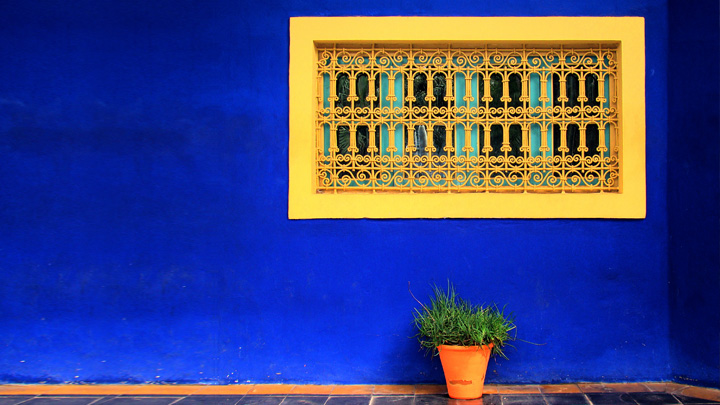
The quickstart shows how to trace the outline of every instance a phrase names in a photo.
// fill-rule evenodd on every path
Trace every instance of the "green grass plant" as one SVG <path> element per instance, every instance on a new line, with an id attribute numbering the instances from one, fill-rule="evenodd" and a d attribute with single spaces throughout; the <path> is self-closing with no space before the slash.
<path id="1" fill-rule="evenodd" d="M 507 359 L 504 349 L 508 342 L 516 338 L 510 334 L 515 326 L 511 315 L 505 315 L 503 310 L 498 309 L 495 305 L 490 306 L 474 305 L 458 296 L 453 285 L 449 283 L 447 291 L 433 285 L 433 294 L 429 307 L 421 303 L 421 309 L 415 309 L 414 322 L 418 330 L 417 337 L 422 347 L 437 355 L 437 346 L 442 345 L 469 346 L 480 346 L 494 344 L 493 353 Z"/>

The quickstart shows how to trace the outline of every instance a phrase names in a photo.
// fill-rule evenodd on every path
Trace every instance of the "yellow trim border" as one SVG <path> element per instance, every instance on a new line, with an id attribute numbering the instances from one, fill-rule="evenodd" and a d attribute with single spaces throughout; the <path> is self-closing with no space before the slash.
<path id="1" fill-rule="evenodd" d="M 147 384 L 57 384 L 10 384 L 0 386 L 0 396 L 28 395 L 59 396 L 71 397 L 77 395 L 110 396 L 121 395 L 130 397 L 162 395 L 190 396 L 195 397 L 209 395 L 326 395 L 334 396 L 353 395 L 418 395 L 447 394 L 446 385 L 423 384 L 417 385 L 324 385 L 262 384 L 204 385 Z M 599 393 L 660 392 L 704 399 L 712 401 L 720 401 L 720 390 L 693 386 L 669 382 L 611 383 L 594 382 L 596 383 L 571 383 L 548 385 L 506 385 L 484 384 L 483 394 L 540 394 L 575 393 Z"/>
<path id="2" fill-rule="evenodd" d="M 288 217 L 292 219 L 333 218 L 646 218 L 645 130 L 645 55 L 644 18 L 640 17 L 292 17 L 290 21 L 289 117 L 289 172 Z M 457 193 L 316 193 L 314 189 L 315 173 L 315 144 L 314 113 L 316 84 L 315 43 L 356 43 L 496 43 L 511 44 L 534 43 L 619 43 L 619 98 L 621 139 L 620 158 L 620 193 Z"/>

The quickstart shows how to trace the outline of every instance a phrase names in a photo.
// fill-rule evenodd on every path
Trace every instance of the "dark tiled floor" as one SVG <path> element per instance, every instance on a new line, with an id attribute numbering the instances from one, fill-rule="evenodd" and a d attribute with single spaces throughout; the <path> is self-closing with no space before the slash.
<path id="1" fill-rule="evenodd" d="M 179 405 L 202 405 L 225 404 L 237 404 L 244 396 L 228 396 L 212 395 L 208 396 L 204 395 L 195 395 L 186 397 L 175 403 Z"/>
<path id="2" fill-rule="evenodd" d="M 455 400 L 443 395 L 371 395 L 343 396 L 311 395 L 201 395 L 179 396 L 133 396 L 129 395 L 111 396 L 53 396 L 49 395 L 29 396 L 0 396 L 0 405 L 127 405 L 131 404 L 142 405 L 212 405 L 216 404 L 235 405 L 619 405 L 626 404 L 637 405 L 654 404 L 658 405 L 671 404 L 716 404 L 720 403 L 686 396 L 657 392 L 637 392 L 639 393 L 537 394 L 519 394 L 485 395 L 479 400 Z"/>
<path id="3" fill-rule="evenodd" d="M 394 395 L 392 396 L 375 396 L 371 397 L 371 405 L 413 405 L 416 397 L 412 396 Z"/>
<path id="4" fill-rule="evenodd" d="M 325 405 L 368 405 L 369 401 L 369 396 L 336 396 L 332 397 L 329 397 Z"/>
<path id="5" fill-rule="evenodd" d="M 31 396 L 19 396 L 1 397 L 0 395 L 0 405 L 10 405 L 17 404 L 23 402 L 35 397 Z"/>
<path id="6" fill-rule="evenodd" d="M 680 404 L 681 402 L 671 394 L 663 393 L 642 392 L 640 393 L 631 393 L 630 396 L 639 404 Z"/>
<path id="7" fill-rule="evenodd" d="M 674 398 L 675 397 L 683 404 L 702 404 L 715 403 L 704 399 L 689 397 L 677 394 L 674 394 Z"/>
<path id="8" fill-rule="evenodd" d="M 628 393 L 609 393 L 605 394 L 591 393 L 590 394 L 586 394 L 591 403 L 597 405 L 612 405 L 633 404 L 637 404 Z"/>
<path id="9" fill-rule="evenodd" d="M 505 395 L 501 395 L 502 404 L 505 405 L 547 405 L 542 395 L 530 394 L 511 395 L 507 394 Z"/>
<path id="10" fill-rule="evenodd" d="M 175 403 L 183 399 L 182 397 L 164 396 L 122 396 L 120 397 L 110 397 L 104 398 L 97 402 L 91 403 L 95 405 L 101 404 L 116 405 L 167 405 Z M 63 403 L 59 403 L 55 405 L 66 405 Z M 221 402 L 210 402 L 220 404 Z M 32 405 L 32 403 L 28 404 Z"/>
<path id="11" fill-rule="evenodd" d="M 78 396 L 66 397 L 62 397 L 38 396 L 25 401 L 23 404 L 34 405 L 86 405 L 97 402 L 103 398 L 101 397 Z"/>
<path id="12" fill-rule="evenodd" d="M 241 398 L 237 403 L 237 405 L 278 405 L 286 398 L 283 396 L 277 396 L 255 395 L 248 395 Z"/>
<path id="13" fill-rule="evenodd" d="M 547 404 L 552 405 L 587 405 L 591 402 L 582 394 L 545 394 L 543 398 Z"/>

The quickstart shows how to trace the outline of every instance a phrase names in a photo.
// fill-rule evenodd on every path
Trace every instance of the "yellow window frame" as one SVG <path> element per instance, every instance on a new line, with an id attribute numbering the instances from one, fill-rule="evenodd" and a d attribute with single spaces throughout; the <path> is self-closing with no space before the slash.
<path id="1" fill-rule="evenodd" d="M 640 17 L 295 17 L 290 19 L 289 171 L 288 216 L 292 219 L 315 218 L 612 218 L 644 218 L 646 211 L 645 168 L 645 64 L 644 19 Z M 618 96 L 620 143 L 619 147 L 620 181 L 619 193 L 411 193 L 316 193 L 316 139 L 315 116 L 317 84 L 316 45 L 332 43 L 357 44 L 390 43 L 404 44 L 439 43 L 520 45 L 525 44 L 618 43 Z"/>

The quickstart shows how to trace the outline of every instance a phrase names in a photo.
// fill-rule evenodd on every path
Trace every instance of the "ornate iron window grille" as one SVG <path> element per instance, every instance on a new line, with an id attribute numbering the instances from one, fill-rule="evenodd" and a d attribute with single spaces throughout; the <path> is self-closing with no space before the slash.
<path id="1" fill-rule="evenodd" d="M 620 140 L 617 88 L 617 46 L 598 44 L 583 46 L 455 47 L 451 45 L 414 47 L 373 45 L 358 46 L 335 44 L 317 47 L 316 168 L 316 192 L 618 192 Z"/>

